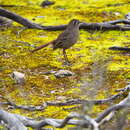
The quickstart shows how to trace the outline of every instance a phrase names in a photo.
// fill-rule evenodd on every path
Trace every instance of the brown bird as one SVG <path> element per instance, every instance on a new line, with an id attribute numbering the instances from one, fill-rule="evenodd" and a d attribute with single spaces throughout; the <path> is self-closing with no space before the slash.
<path id="1" fill-rule="evenodd" d="M 50 42 L 46 44 L 40 46 L 31 51 L 32 52 L 34 52 L 41 49 L 42 48 L 43 48 L 49 45 L 50 44 L 54 45 L 53 46 L 53 50 L 58 49 L 56 48 L 61 48 L 63 49 L 63 53 L 66 63 L 69 63 L 66 53 L 66 49 L 67 49 L 74 45 L 77 41 L 79 37 L 79 27 L 81 23 L 79 20 L 75 19 L 74 19 L 70 21 L 67 27 L 57 38 L 57 39 Z"/>

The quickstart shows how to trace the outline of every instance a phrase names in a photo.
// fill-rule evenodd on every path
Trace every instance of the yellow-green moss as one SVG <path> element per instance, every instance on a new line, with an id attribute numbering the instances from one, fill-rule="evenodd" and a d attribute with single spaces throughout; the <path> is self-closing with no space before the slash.
<path id="1" fill-rule="evenodd" d="M 130 31 L 123 32 L 119 31 L 108 31 L 102 32 L 94 31 L 90 33 L 84 30 L 79 31 L 81 34 L 78 43 L 73 46 L 72 48 L 67 50 L 68 57 L 72 63 L 72 66 L 63 66 L 64 59 L 63 58 L 62 51 L 60 50 L 53 51 L 50 46 L 39 51 L 33 54 L 28 51 L 34 48 L 27 44 L 38 46 L 46 43 L 50 41 L 55 39 L 62 31 L 46 31 L 33 29 L 29 29 L 23 30 L 18 36 L 18 32 L 22 30 L 21 29 L 19 24 L 14 22 L 12 27 L 10 27 L 4 30 L 0 30 L 0 52 L 3 52 L 4 54 L 0 56 L 0 77 L 2 80 L 0 87 L 0 91 L 2 95 L 12 100 L 17 104 L 24 105 L 39 105 L 46 101 L 57 101 L 58 96 L 64 96 L 66 100 L 76 98 L 85 98 L 90 99 L 86 95 L 82 95 L 82 89 L 80 89 L 84 82 L 82 81 L 88 81 L 93 82 L 92 78 L 90 73 L 93 71 L 92 65 L 95 63 L 98 63 L 98 65 L 103 65 L 108 62 L 106 69 L 106 75 L 107 75 L 104 87 L 100 88 L 100 90 L 95 97 L 99 98 L 105 98 L 115 93 L 114 90 L 125 86 L 127 81 L 130 80 L 129 70 L 130 71 L 129 63 L 130 63 L 129 56 L 121 54 L 121 53 L 108 50 L 109 46 L 129 46 L 130 40 Z M 2 0 L 2 4 L 9 4 L 16 5 L 19 7 L 6 8 L 28 19 L 40 24 L 45 25 L 56 25 L 67 24 L 71 19 L 76 18 L 82 21 L 87 22 L 100 22 L 114 20 L 119 19 L 123 19 L 125 14 L 127 14 L 129 11 L 130 4 L 122 4 L 119 6 L 114 6 L 114 4 L 123 3 L 129 2 L 126 0 L 106 0 L 108 1 L 100 0 L 71 0 L 56 0 L 54 5 L 44 8 L 42 8 L 39 6 L 42 0 L 31 0 L 29 1 L 25 0 L 21 1 L 15 0 L 5 0 L 7 1 Z M 20 110 L 10 110 L 16 113 L 21 114 L 28 116 L 36 117 L 40 116 L 58 118 L 63 118 L 69 113 L 66 111 L 64 111 L 62 107 L 49 107 L 44 111 L 38 112 L 27 112 Z M 51 70 L 58 70 L 61 69 L 68 69 L 77 74 L 74 76 L 65 78 L 57 79 L 52 75 L 48 75 L 46 76 L 39 72 L 47 72 Z M 25 73 L 26 77 L 26 84 L 23 86 L 19 86 L 14 83 L 9 74 L 16 70 Z M 106 106 L 101 107 L 94 107 L 93 112 L 91 113 L 96 113 L 106 108 Z M 119 15 L 114 14 L 118 11 Z M 103 60 L 105 62 L 99 62 Z M 90 74 L 89 78 L 87 76 Z M 85 93 L 89 92 L 89 90 Z M 37 17 L 42 16 L 44 17 Z"/>

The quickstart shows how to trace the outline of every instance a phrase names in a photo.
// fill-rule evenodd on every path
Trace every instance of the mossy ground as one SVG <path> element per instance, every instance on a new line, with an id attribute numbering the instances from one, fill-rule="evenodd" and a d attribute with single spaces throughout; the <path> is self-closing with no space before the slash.
<path id="1" fill-rule="evenodd" d="M 0 55 L 0 76 L 1 80 L 0 89 L 0 94 L 6 97 L 17 104 L 24 105 L 39 105 L 46 101 L 63 101 L 76 98 L 84 98 L 91 99 L 95 98 L 99 99 L 104 98 L 116 93 L 113 90 L 124 87 L 130 79 L 130 66 L 129 68 L 130 60 L 129 55 L 124 54 L 108 50 L 109 47 L 114 46 L 129 46 L 130 40 L 130 31 L 121 32 L 123 31 L 96 31 L 90 32 L 83 30 L 80 31 L 80 38 L 77 44 L 75 44 L 72 48 L 67 50 L 68 57 L 73 65 L 71 66 L 63 66 L 64 59 L 63 58 L 62 51 L 60 50 L 53 51 L 50 46 L 32 54 L 28 51 L 34 48 L 27 45 L 26 42 L 33 45 L 38 46 L 46 43 L 56 38 L 61 31 L 46 31 L 33 29 L 29 29 L 23 30 L 19 35 L 18 33 L 21 29 L 19 23 L 13 23 L 13 26 L 8 28 L 2 29 L 0 31 L 0 52 L 4 52 L 4 55 Z M 119 1 L 111 0 L 99 0 L 101 1 L 95 0 L 71 0 L 56 0 L 54 5 L 44 8 L 42 8 L 39 6 L 42 0 L 32 0 L 28 1 L 24 0 L 21 2 L 17 0 L 9 0 L 5 1 L 3 0 L 1 4 L 9 4 L 16 5 L 19 7 L 11 7 L 7 9 L 16 13 L 28 19 L 40 24 L 45 25 L 56 25 L 67 24 L 71 19 L 75 18 L 85 22 L 101 22 L 114 20 L 119 19 L 123 19 L 125 14 L 129 13 L 130 4 L 122 4 L 128 2 L 128 0 L 117 0 Z M 21 114 L 26 116 L 37 117 L 41 116 L 55 118 L 64 118 L 70 111 L 64 111 L 62 107 L 49 107 L 43 111 L 39 112 L 31 112 L 20 110 L 10 110 L 10 112 Z M 52 70 L 58 70 L 60 69 L 67 69 L 72 71 L 76 73 L 76 75 L 71 77 L 57 79 L 52 75 L 47 76 L 39 73 L 42 72 L 46 72 Z M 10 78 L 10 74 L 15 70 L 26 74 L 26 84 L 23 86 L 16 85 L 12 79 Z M 94 108 L 92 113 L 96 113 L 106 108 L 105 104 L 104 106 Z M 98 85 L 93 81 L 98 81 L 103 75 L 103 81 Z M 79 89 L 87 83 L 87 89 Z M 92 73 L 96 71 L 96 75 L 94 78 Z M 97 85 L 97 87 L 92 88 L 90 87 L 95 85 Z"/>

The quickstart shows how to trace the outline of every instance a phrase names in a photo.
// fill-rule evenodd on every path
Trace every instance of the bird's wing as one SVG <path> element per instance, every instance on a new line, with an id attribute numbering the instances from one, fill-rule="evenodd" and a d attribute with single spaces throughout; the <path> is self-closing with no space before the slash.
<path id="1" fill-rule="evenodd" d="M 63 32 L 58 36 L 54 45 L 54 48 L 62 48 L 63 44 L 69 39 L 73 37 L 71 37 L 71 32 L 69 31 L 65 31 Z"/>

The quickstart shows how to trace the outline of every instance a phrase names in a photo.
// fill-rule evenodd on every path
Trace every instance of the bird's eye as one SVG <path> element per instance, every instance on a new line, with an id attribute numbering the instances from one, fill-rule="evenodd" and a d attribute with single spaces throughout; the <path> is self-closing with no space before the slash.
<path id="1" fill-rule="evenodd" d="M 75 25 L 77 25 L 79 22 L 76 20 L 74 20 L 73 23 Z"/>

